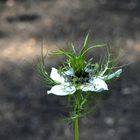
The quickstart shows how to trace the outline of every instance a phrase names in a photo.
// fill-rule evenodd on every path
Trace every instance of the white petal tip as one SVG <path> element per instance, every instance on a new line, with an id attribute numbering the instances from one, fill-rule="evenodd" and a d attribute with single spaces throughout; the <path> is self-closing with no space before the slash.
<path id="1" fill-rule="evenodd" d="M 52 93 L 49 91 L 47 91 L 48 96 L 50 94 Z"/>
<path id="2" fill-rule="evenodd" d="M 53 67 L 52 68 L 50 75 L 51 79 L 52 79 L 57 82 L 60 83 L 64 83 L 65 80 L 64 77 L 59 74 L 57 69 Z"/>

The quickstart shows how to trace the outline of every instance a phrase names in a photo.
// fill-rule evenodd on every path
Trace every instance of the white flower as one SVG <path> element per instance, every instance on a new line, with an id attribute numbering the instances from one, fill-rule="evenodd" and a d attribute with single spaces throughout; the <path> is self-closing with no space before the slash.
<path id="1" fill-rule="evenodd" d="M 52 79 L 58 83 L 61 83 L 59 84 L 54 86 L 48 91 L 46 92 L 49 94 L 53 94 L 61 96 L 70 95 L 68 94 L 73 94 L 76 90 L 76 88 L 70 84 L 70 83 L 65 81 L 64 77 L 59 74 L 57 69 L 53 68 L 52 68 L 50 76 Z"/>
<path id="2" fill-rule="evenodd" d="M 76 85 L 72 85 L 72 83 L 71 83 L 66 80 L 64 76 L 74 76 L 74 72 L 73 68 L 68 69 L 70 70 L 64 71 L 62 75 L 59 74 L 57 69 L 53 68 L 52 68 L 50 76 L 57 84 L 58 82 L 58 84 L 52 87 L 47 93 L 49 94 L 53 94 L 57 95 L 62 96 L 73 94 L 75 93 L 77 89 L 76 90 Z M 88 74 L 89 72 L 89 78 L 88 82 L 83 83 L 78 89 L 79 89 L 85 92 L 88 91 L 97 92 L 101 92 L 105 90 L 108 90 L 108 87 L 105 81 L 105 80 L 109 80 L 115 77 L 120 77 L 118 76 L 122 73 L 122 69 L 120 69 L 113 73 L 109 75 L 101 76 L 92 77 L 91 75 L 92 69 L 90 69 L 86 68 L 85 70 Z"/>
<path id="3" fill-rule="evenodd" d="M 89 83 L 86 83 L 84 84 L 80 87 L 82 91 L 88 91 L 101 92 L 104 90 L 108 90 L 108 88 L 107 84 L 104 82 L 105 81 L 99 78 L 91 78 L 89 81 Z"/>

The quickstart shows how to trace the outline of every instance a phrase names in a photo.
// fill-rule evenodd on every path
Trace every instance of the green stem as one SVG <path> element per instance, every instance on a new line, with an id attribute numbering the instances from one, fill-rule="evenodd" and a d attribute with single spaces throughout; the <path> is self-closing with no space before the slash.
<path id="1" fill-rule="evenodd" d="M 79 91 L 76 95 L 76 99 L 75 110 L 76 117 L 74 121 L 75 129 L 75 140 L 79 140 L 79 124 L 80 110 L 80 93 Z"/>
<path id="2" fill-rule="evenodd" d="M 79 127 L 78 122 L 79 124 L 79 120 L 78 116 L 75 120 L 75 140 L 79 140 Z"/>

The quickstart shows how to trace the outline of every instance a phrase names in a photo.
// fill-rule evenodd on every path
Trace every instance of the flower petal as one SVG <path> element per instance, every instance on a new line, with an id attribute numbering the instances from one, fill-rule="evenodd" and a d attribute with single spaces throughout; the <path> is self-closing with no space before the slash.
<path id="1" fill-rule="evenodd" d="M 73 94 L 76 90 L 74 86 L 62 85 L 63 84 L 59 85 L 56 85 L 51 88 L 52 89 L 46 92 L 49 94 L 54 94 L 59 96 L 63 96 Z"/>
<path id="2" fill-rule="evenodd" d="M 94 91 L 95 90 L 93 84 L 89 83 L 87 83 L 83 84 L 80 88 L 81 90 L 86 92 L 87 91 Z"/>
<path id="3" fill-rule="evenodd" d="M 104 90 L 108 90 L 108 88 L 107 84 L 104 82 L 105 81 L 99 78 L 95 78 L 91 83 L 93 83 L 94 88 L 96 92 L 102 92 Z"/>
<path id="4" fill-rule="evenodd" d="M 68 75 L 69 76 L 74 76 L 74 72 L 73 68 L 70 69 L 64 72 L 64 74 Z"/>
<path id="5" fill-rule="evenodd" d="M 104 90 L 108 90 L 108 86 L 107 85 L 102 79 L 98 78 L 94 78 L 90 80 L 90 83 L 87 83 L 81 86 L 81 90 L 84 91 L 89 91 L 102 92 Z"/>
<path id="6" fill-rule="evenodd" d="M 84 71 L 88 73 L 90 73 L 95 70 L 91 69 L 88 69 L 90 68 L 85 67 Z"/>
<path id="7" fill-rule="evenodd" d="M 103 76 L 101 79 L 109 80 L 116 77 L 119 77 L 122 72 L 122 69 L 120 69 L 115 72 L 109 75 Z"/>
<path id="8" fill-rule="evenodd" d="M 53 80 L 59 83 L 64 83 L 65 81 L 64 77 L 59 74 L 57 69 L 56 69 L 52 67 L 51 73 L 50 76 Z"/>

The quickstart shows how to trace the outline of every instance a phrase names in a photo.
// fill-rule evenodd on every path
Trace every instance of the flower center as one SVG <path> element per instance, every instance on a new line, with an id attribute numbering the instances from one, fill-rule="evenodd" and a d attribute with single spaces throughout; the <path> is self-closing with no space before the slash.
<path id="1" fill-rule="evenodd" d="M 81 72 L 83 73 L 77 75 L 75 74 L 76 75 L 72 77 L 72 82 L 73 82 L 77 84 L 81 84 L 85 83 L 89 81 L 89 73 L 84 71 L 85 72 Z"/>

